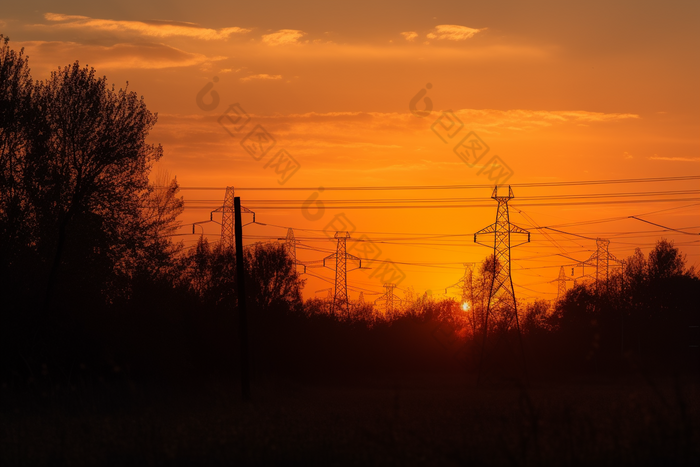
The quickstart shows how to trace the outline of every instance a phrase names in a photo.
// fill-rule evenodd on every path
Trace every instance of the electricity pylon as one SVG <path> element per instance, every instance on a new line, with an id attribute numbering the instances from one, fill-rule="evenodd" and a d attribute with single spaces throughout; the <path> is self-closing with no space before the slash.
<path id="1" fill-rule="evenodd" d="M 347 253 L 346 245 L 347 239 L 351 237 L 347 231 L 337 231 L 334 236 L 337 240 L 337 246 L 336 253 L 328 256 L 323 259 L 323 266 L 326 267 L 326 260 L 335 259 L 336 264 L 335 271 L 335 293 L 332 305 L 332 313 L 335 314 L 337 310 L 343 311 L 347 314 L 349 311 L 349 302 L 347 292 L 347 260 L 357 260 L 359 263 L 359 267 L 361 267 L 361 259 L 351 254 Z"/>
<path id="2" fill-rule="evenodd" d="M 471 282 L 473 279 L 473 271 L 475 264 L 473 263 L 462 263 L 465 268 L 464 276 L 462 280 L 462 302 L 461 300 L 462 307 L 466 302 L 472 306 L 473 292 L 473 287 L 471 287 Z"/>
<path id="3" fill-rule="evenodd" d="M 325 288 L 323 289 L 318 290 L 314 293 L 317 293 L 326 292 L 326 297 L 323 299 L 326 300 L 331 300 L 333 296 L 333 288 Z"/>
<path id="4" fill-rule="evenodd" d="M 566 282 L 575 280 L 569 277 L 565 274 L 564 266 L 561 266 L 558 277 L 550 282 L 556 282 L 558 287 L 557 296 L 557 301 L 562 300 L 566 293 Z"/>
<path id="5" fill-rule="evenodd" d="M 279 238 L 278 240 L 285 240 L 285 249 L 288 256 L 292 262 L 295 272 L 297 265 L 301 265 L 303 268 L 302 274 L 306 272 L 306 265 L 303 263 L 297 260 L 296 253 L 296 241 L 293 229 L 289 227 L 285 238 Z"/>
<path id="6" fill-rule="evenodd" d="M 609 248 L 610 240 L 600 238 L 596 238 L 596 243 L 597 249 L 595 254 L 596 274 L 596 290 L 598 290 L 602 287 L 603 289 L 607 287 L 609 277 L 610 261 L 617 261 L 617 258 L 609 252 Z"/>
<path id="7" fill-rule="evenodd" d="M 221 238 L 220 241 L 222 246 L 226 249 L 231 249 L 235 246 L 234 225 L 234 187 L 230 186 L 227 186 L 223 205 L 219 208 L 222 213 Z"/>
<path id="8" fill-rule="evenodd" d="M 331 311 L 331 304 L 333 296 L 333 290 L 332 288 L 328 288 L 326 289 L 321 289 L 316 291 L 317 294 L 322 292 L 326 292 L 326 296 L 324 298 L 320 299 L 323 302 L 328 304 L 329 312 Z"/>
<path id="9" fill-rule="evenodd" d="M 364 296 L 364 292 L 362 291 L 361 290 L 359 296 L 358 301 L 360 304 L 364 304 L 365 303 Z"/>
<path id="10" fill-rule="evenodd" d="M 518 336 L 523 369 L 526 379 L 527 375 L 522 337 L 520 331 L 516 299 L 511 274 L 511 248 L 530 241 L 530 232 L 511 223 L 509 217 L 508 202 L 515 197 L 509 185 L 507 196 L 498 196 L 498 186 L 495 186 L 491 197 L 498 202 L 496 218 L 494 223 L 474 234 L 474 242 L 489 246 L 478 241 L 478 235 L 494 234 L 493 251 L 493 267 L 486 312 L 483 319 L 482 329 L 483 337 L 479 369 L 478 381 L 480 381 L 484 362 L 490 314 L 497 305 L 501 308 L 499 315 L 499 320 L 494 327 L 506 332 L 514 321 Z M 527 235 L 527 240 L 511 245 L 511 234 Z"/>
<path id="11" fill-rule="evenodd" d="M 616 257 L 609 252 L 610 240 L 602 238 L 596 238 L 596 252 L 591 255 L 588 259 L 578 264 L 584 267 L 587 265 L 595 267 L 595 280 L 596 292 L 604 291 L 608 283 L 610 271 L 610 262 L 620 262 Z M 590 275 L 580 277 L 591 277 Z"/>
<path id="12" fill-rule="evenodd" d="M 234 212 L 234 186 L 227 186 L 226 189 L 223 205 L 210 213 L 210 220 L 214 220 L 212 218 L 214 212 L 222 212 L 221 233 L 220 245 L 225 249 L 233 249 L 235 245 Z M 253 222 L 255 222 L 255 214 L 247 208 L 241 207 L 242 212 L 253 214 Z"/>
<path id="13" fill-rule="evenodd" d="M 400 297 L 394 294 L 394 289 L 396 288 L 396 284 L 392 283 L 384 283 L 385 293 L 381 296 L 375 300 L 375 303 L 384 302 L 384 310 L 385 316 L 391 316 L 395 309 L 397 302 L 400 303 L 401 301 Z"/>
<path id="14" fill-rule="evenodd" d="M 456 283 L 449 286 L 444 290 L 446 294 L 448 289 L 454 287 L 459 286 L 461 290 L 461 300 L 460 304 L 461 306 L 467 303 L 472 306 L 473 293 L 473 289 L 470 285 L 472 280 L 474 267 L 475 267 L 476 263 L 462 263 L 465 268 L 463 277 Z"/>
<path id="15" fill-rule="evenodd" d="M 295 266 L 297 264 L 296 253 L 296 242 L 293 229 L 289 227 L 287 233 L 285 240 L 286 240 L 285 245 L 288 255 L 292 261 Z"/>

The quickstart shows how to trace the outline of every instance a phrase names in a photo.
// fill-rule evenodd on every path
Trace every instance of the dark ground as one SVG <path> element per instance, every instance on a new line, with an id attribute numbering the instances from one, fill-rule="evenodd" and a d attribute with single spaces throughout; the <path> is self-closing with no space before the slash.
<path id="1" fill-rule="evenodd" d="M 117 377 L 108 381 L 78 375 L 70 385 L 51 383 L 46 375 L 20 387 L 2 386 L 0 460 L 2 466 L 25 465 L 619 465 L 700 465 L 700 385 L 697 379 L 628 377 L 625 381 L 587 378 L 532 382 L 527 389 L 511 383 L 493 381 L 477 388 L 470 376 L 449 374 L 416 374 L 331 378 L 313 383 L 257 377 L 252 387 L 253 401 L 249 404 L 241 403 L 239 386 L 235 381 L 177 384 L 137 383 Z"/>

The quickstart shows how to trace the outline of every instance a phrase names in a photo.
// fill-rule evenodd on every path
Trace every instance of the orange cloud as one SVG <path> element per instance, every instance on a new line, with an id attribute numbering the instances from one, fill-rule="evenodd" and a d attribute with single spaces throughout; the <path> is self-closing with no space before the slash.
<path id="1" fill-rule="evenodd" d="M 83 16 L 46 13 L 44 18 L 54 23 L 48 26 L 53 28 L 88 29 L 101 31 L 124 32 L 134 32 L 145 36 L 158 37 L 182 36 L 205 40 L 219 40 L 226 39 L 232 35 L 250 33 L 250 29 L 234 27 L 215 29 L 204 28 L 194 23 L 163 21 L 125 21 L 105 19 L 99 19 Z M 38 26 L 46 26 L 48 25 L 34 25 Z"/>
<path id="2" fill-rule="evenodd" d="M 148 69 L 158 69 L 174 67 L 186 67 L 201 64 L 208 61 L 224 59 L 221 57 L 210 57 L 200 54 L 186 52 L 176 48 L 161 44 L 117 44 L 113 46 L 104 46 L 84 45 L 72 42 L 50 41 L 32 41 L 19 43 L 19 47 L 24 47 L 31 60 L 31 65 L 45 65 L 54 70 L 57 64 L 68 64 L 78 59 L 84 64 L 99 68 L 123 69 L 127 68 Z"/>
<path id="3" fill-rule="evenodd" d="M 273 46 L 285 45 L 298 44 L 300 38 L 307 34 L 300 30 L 287 29 L 283 29 L 274 33 L 263 35 L 262 39 L 265 44 Z"/>
<path id="4" fill-rule="evenodd" d="M 700 158 L 682 157 L 675 157 L 659 156 L 655 155 L 647 158 L 650 160 L 668 161 L 685 162 L 700 162 Z"/>
<path id="5" fill-rule="evenodd" d="M 479 32 L 487 29 L 488 28 L 476 29 L 458 25 L 437 25 L 432 32 L 426 35 L 430 39 L 460 41 L 469 39 Z"/>
<path id="6" fill-rule="evenodd" d="M 247 82 L 245 81 L 258 80 L 282 80 L 282 75 L 257 74 L 256 74 L 240 78 L 240 81 Z"/>
<path id="7" fill-rule="evenodd" d="M 418 36 L 417 32 L 411 31 L 407 31 L 409 32 L 401 32 L 401 34 L 406 40 L 411 42 L 415 40 Z"/>
<path id="8" fill-rule="evenodd" d="M 319 163 L 325 163 L 330 148 L 367 151 L 352 154 L 358 160 L 366 159 L 369 165 L 379 164 L 382 154 L 387 155 L 387 163 L 401 150 L 403 161 L 407 159 L 409 152 L 422 159 L 420 145 L 439 141 L 430 128 L 435 119 L 420 119 L 407 112 L 340 112 L 292 114 L 258 115 L 247 110 L 251 118 L 260 124 L 278 140 L 301 154 L 320 157 Z M 603 124 L 637 118 L 634 114 L 608 114 L 580 111 L 534 111 L 514 110 L 508 111 L 464 109 L 454 112 L 468 129 L 484 135 L 491 134 L 512 135 L 514 131 L 545 131 L 568 124 L 575 124 L 584 119 L 594 118 Z M 234 142 L 217 121 L 218 115 L 212 116 L 162 114 L 157 129 L 161 143 L 187 141 L 193 144 L 224 148 Z M 436 119 L 440 114 L 434 113 Z"/>
<path id="9" fill-rule="evenodd" d="M 518 109 L 505 111 L 489 109 L 462 109 L 453 112 L 465 125 L 469 125 L 471 129 L 488 133 L 501 133 L 509 131 L 531 131 L 563 124 L 606 123 L 640 118 L 635 114 L 609 113 L 582 111 L 561 111 L 527 110 Z"/>

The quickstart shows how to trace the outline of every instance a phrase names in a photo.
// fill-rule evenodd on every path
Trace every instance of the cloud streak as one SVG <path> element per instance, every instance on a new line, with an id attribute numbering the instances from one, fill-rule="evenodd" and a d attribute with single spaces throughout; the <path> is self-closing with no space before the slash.
<path id="1" fill-rule="evenodd" d="M 424 137 L 430 139 L 435 138 L 429 127 L 434 120 L 418 119 L 408 112 L 340 112 L 291 114 L 257 115 L 247 110 L 250 116 L 275 135 L 293 140 L 301 138 L 305 147 L 357 147 L 391 149 L 405 146 L 396 144 L 408 135 Z M 541 130 L 588 121 L 607 123 L 639 118 L 632 114 L 607 114 L 583 111 L 576 111 L 480 110 L 463 109 L 455 112 L 459 119 L 472 130 L 492 134 Z M 199 127 L 207 133 L 218 126 L 215 116 L 205 118 L 195 115 L 161 114 L 160 130 L 178 137 Z M 220 137 L 225 140 L 225 131 L 215 138 Z M 440 114 L 434 113 L 436 119 Z"/>
<path id="2" fill-rule="evenodd" d="M 700 162 L 700 158 L 682 157 L 677 157 L 659 156 L 655 155 L 647 158 L 650 160 L 666 161 L 685 162 Z"/>
<path id="3" fill-rule="evenodd" d="M 307 34 L 300 30 L 287 29 L 283 29 L 273 33 L 262 36 L 262 41 L 267 45 L 274 46 L 287 45 L 291 45 L 298 44 L 300 38 Z"/>
<path id="4" fill-rule="evenodd" d="M 59 64 L 63 65 L 71 63 L 77 59 L 83 64 L 92 66 L 96 68 L 115 69 L 159 69 L 175 67 L 187 67 L 201 64 L 206 62 L 224 59 L 224 57 L 208 57 L 202 54 L 190 53 L 176 48 L 161 44 L 117 44 L 113 46 L 103 46 L 85 45 L 72 42 L 48 41 L 19 42 L 18 45 L 25 48 L 33 66 L 46 67 L 53 69 Z"/>
<path id="5" fill-rule="evenodd" d="M 282 75 L 259 74 L 254 74 L 256 75 L 252 75 L 240 78 L 240 81 L 245 82 L 253 80 L 280 80 L 282 79 Z"/>
<path id="6" fill-rule="evenodd" d="M 438 25 L 429 33 L 427 35 L 428 39 L 458 41 L 463 41 L 471 38 L 478 33 L 487 29 L 487 28 L 478 29 L 457 25 Z"/>
<path id="7" fill-rule="evenodd" d="M 162 38 L 175 36 L 186 37 L 204 40 L 224 40 L 233 35 L 240 35 L 250 32 L 250 29 L 235 27 L 216 29 L 205 28 L 193 23 L 165 21 L 127 21 L 91 18 L 86 16 L 68 15 L 53 13 L 45 13 L 44 18 L 52 23 L 48 25 L 33 25 L 37 27 L 45 27 L 63 29 L 77 29 L 114 32 L 130 32 L 145 36 Z"/>

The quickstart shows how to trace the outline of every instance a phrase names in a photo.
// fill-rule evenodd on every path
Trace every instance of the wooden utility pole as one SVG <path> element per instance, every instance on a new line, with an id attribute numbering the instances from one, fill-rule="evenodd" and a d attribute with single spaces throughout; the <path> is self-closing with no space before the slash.
<path id="1" fill-rule="evenodd" d="M 236 264 L 237 280 L 238 288 L 237 292 L 239 319 L 241 351 L 241 373 L 242 397 L 244 402 L 250 401 L 250 376 L 249 359 L 247 319 L 246 297 L 245 280 L 245 272 L 243 256 L 242 231 L 241 210 L 240 197 L 234 197 L 235 222 L 235 234 Z"/>

